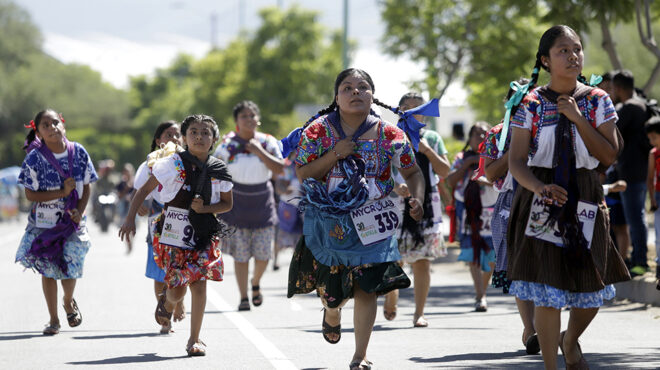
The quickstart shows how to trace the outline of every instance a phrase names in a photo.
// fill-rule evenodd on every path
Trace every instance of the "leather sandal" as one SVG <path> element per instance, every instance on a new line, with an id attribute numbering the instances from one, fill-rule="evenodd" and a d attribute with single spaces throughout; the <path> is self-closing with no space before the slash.
<path id="1" fill-rule="evenodd" d="M 167 288 L 165 287 L 160 295 L 155 313 L 155 318 L 157 323 L 162 326 L 167 326 L 171 325 L 172 312 L 168 312 L 165 307 L 166 297 L 166 292 Z"/>
<path id="2" fill-rule="evenodd" d="M 60 325 L 58 324 L 53 325 L 53 324 L 48 323 L 44 329 L 42 333 L 43 333 L 43 335 L 51 336 L 54 335 L 59 334 L 60 329 Z"/>
<path id="3" fill-rule="evenodd" d="M 537 334 L 532 334 L 532 335 L 528 337 L 525 343 L 526 351 L 526 353 L 531 355 L 539 353 L 541 349 Z"/>
<path id="4" fill-rule="evenodd" d="M 335 344 L 339 342 L 341 338 L 341 324 L 334 326 L 329 325 L 325 320 L 327 310 L 323 307 L 322 331 L 323 337 L 327 342 L 331 344 Z M 327 335 L 330 334 L 338 334 L 338 338 L 333 341 Z M 341 314 L 341 309 L 339 309 L 339 310 Z"/>
<path id="5" fill-rule="evenodd" d="M 251 307 L 250 308 L 250 303 L 248 298 L 242 298 L 240 302 L 238 307 L 238 311 L 250 311 Z"/>
<path id="6" fill-rule="evenodd" d="M 72 299 L 72 304 L 73 312 L 69 313 L 67 313 L 67 320 L 70 327 L 75 327 L 79 326 L 82 322 L 82 315 L 79 309 L 75 300 L 76 299 Z M 66 307 L 65 310 L 66 312 Z"/>
<path id="7" fill-rule="evenodd" d="M 373 363 L 365 359 L 361 361 L 354 361 L 349 364 L 349 369 L 352 370 L 356 369 L 360 370 L 364 369 L 365 370 L 371 370 Z"/>
<path id="8" fill-rule="evenodd" d="M 206 347 L 205 343 L 200 340 L 198 342 L 194 343 L 186 348 L 187 355 L 190 357 L 206 356 Z"/>
<path id="9" fill-rule="evenodd" d="M 559 347 L 564 358 L 565 364 L 567 370 L 589 370 L 589 366 L 584 357 L 579 342 L 577 343 L 577 347 L 580 354 L 580 358 L 578 362 L 573 364 L 569 364 L 566 360 L 566 357 L 564 351 L 563 344 L 564 338 L 566 331 L 560 333 L 559 343 Z"/>
<path id="10" fill-rule="evenodd" d="M 257 292 L 259 293 L 255 296 L 254 294 L 252 297 L 252 304 L 257 307 L 261 305 L 263 302 L 263 296 L 260 292 L 260 286 L 258 285 L 253 285 L 252 288 L 252 293 Z"/>

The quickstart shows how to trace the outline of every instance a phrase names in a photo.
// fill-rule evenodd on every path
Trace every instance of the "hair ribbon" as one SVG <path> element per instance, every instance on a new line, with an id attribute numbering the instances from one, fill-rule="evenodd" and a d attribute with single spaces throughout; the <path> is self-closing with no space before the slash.
<path id="1" fill-rule="evenodd" d="M 425 124 L 418 121 L 413 115 L 421 115 L 425 116 L 438 117 L 440 116 L 439 107 L 439 100 L 435 98 L 428 102 L 399 114 L 400 116 L 397 126 L 407 134 L 415 151 L 419 150 L 418 148 L 420 140 L 420 129 L 426 126 Z"/>
<path id="2" fill-rule="evenodd" d="M 504 148 L 509 129 L 511 114 L 514 107 L 518 106 L 531 87 L 535 83 L 533 78 L 528 84 L 521 85 L 516 81 L 511 81 L 510 86 L 514 93 L 511 97 L 505 104 L 506 112 L 504 117 L 502 130 L 499 138 L 497 141 L 497 147 L 500 152 L 504 150 Z M 534 67 L 533 74 L 539 74 L 539 69 Z"/>

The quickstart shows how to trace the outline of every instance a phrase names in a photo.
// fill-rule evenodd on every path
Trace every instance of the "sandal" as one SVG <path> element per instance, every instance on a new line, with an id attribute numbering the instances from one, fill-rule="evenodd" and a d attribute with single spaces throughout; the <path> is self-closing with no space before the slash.
<path id="1" fill-rule="evenodd" d="M 541 347 L 540 349 L 540 344 L 538 340 L 538 336 L 537 334 L 533 334 L 529 337 L 528 337 L 525 343 L 526 351 L 527 354 L 531 355 L 540 353 Z"/>
<path id="2" fill-rule="evenodd" d="M 349 369 L 352 370 L 356 369 L 361 370 L 361 369 L 370 370 L 372 367 L 373 363 L 365 359 L 361 361 L 354 361 L 349 364 Z"/>
<path id="3" fill-rule="evenodd" d="M 76 299 L 72 299 L 72 304 L 73 312 L 69 313 L 67 313 L 67 320 L 70 327 L 75 327 L 79 326 L 82 322 L 82 315 L 79 309 L 75 300 Z M 66 308 L 63 304 L 63 308 L 64 306 L 66 312 Z"/>
<path id="4" fill-rule="evenodd" d="M 323 308 L 323 313 L 324 311 L 322 322 L 322 331 L 323 337 L 327 342 L 331 344 L 335 344 L 339 342 L 341 338 L 341 324 L 340 324 L 336 326 L 330 326 L 325 320 L 326 314 L 326 310 L 327 309 Z M 338 334 L 338 338 L 337 339 L 333 341 L 327 336 L 329 334 Z M 339 309 L 340 311 L 341 313 L 341 309 Z"/>
<path id="5" fill-rule="evenodd" d="M 252 297 L 252 304 L 257 307 L 261 305 L 263 302 L 263 295 L 258 291 L 260 291 L 260 286 L 258 285 L 253 285 L 252 288 L 252 292 L 259 292 L 256 296 L 254 294 Z"/>
<path id="6" fill-rule="evenodd" d="M 168 312 L 165 307 L 166 297 L 166 293 L 167 287 L 165 287 L 160 295 L 155 313 L 155 318 L 157 323 L 162 326 L 170 326 L 171 324 L 172 312 Z"/>
<path id="7" fill-rule="evenodd" d="M 247 298 L 242 298 L 238 307 L 238 311 L 250 311 L 250 306 L 249 299 Z"/>
<path id="8" fill-rule="evenodd" d="M 565 364 L 567 370 L 588 370 L 589 368 L 588 364 L 585 359 L 582 352 L 579 342 L 577 343 L 577 347 L 580 354 L 580 358 L 578 362 L 573 364 L 569 364 L 566 360 L 566 355 L 565 357 L 563 346 L 563 342 L 566 331 L 560 333 L 559 343 L 559 347 L 564 358 Z"/>
<path id="9" fill-rule="evenodd" d="M 414 321 L 414 327 L 428 327 L 428 322 L 422 315 L 415 320 Z"/>
<path id="10" fill-rule="evenodd" d="M 167 334 L 173 333 L 172 327 L 171 323 L 168 325 L 162 325 L 160 330 L 160 334 L 166 335 Z"/>
<path id="11" fill-rule="evenodd" d="M 186 348 L 187 355 L 190 357 L 206 356 L 206 347 L 205 343 L 200 340 L 198 342 L 194 343 Z"/>
<path id="12" fill-rule="evenodd" d="M 43 335 L 51 336 L 54 335 L 59 334 L 60 329 L 60 325 L 58 324 L 53 325 L 53 324 L 48 323 L 42 333 L 43 333 Z"/>

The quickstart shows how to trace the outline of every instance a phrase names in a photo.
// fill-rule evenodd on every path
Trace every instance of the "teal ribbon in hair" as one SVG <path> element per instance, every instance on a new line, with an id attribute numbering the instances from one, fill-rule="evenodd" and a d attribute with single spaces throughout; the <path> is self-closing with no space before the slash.
<path id="1" fill-rule="evenodd" d="M 603 77 L 599 75 L 592 74 L 590 78 L 590 80 L 589 85 L 593 87 L 593 86 L 597 86 L 599 84 L 603 81 Z"/>
<path id="2" fill-rule="evenodd" d="M 513 108 L 519 105 L 522 100 L 534 83 L 533 79 L 532 81 L 525 85 L 520 85 L 517 81 L 512 81 L 510 85 L 511 89 L 514 90 L 514 94 L 511 97 L 505 104 L 506 111 L 505 116 L 503 121 L 503 125 L 500 137 L 497 142 L 498 151 L 503 152 L 509 129 L 511 115 Z M 536 68 L 533 70 L 533 74 L 538 74 L 540 69 Z"/>

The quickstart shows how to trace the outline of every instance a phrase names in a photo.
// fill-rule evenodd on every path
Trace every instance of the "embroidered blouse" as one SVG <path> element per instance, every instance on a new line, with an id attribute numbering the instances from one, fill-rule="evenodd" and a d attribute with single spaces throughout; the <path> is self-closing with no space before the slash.
<path id="1" fill-rule="evenodd" d="M 264 183 L 270 180 L 272 176 L 272 171 L 270 171 L 259 157 L 255 154 L 249 153 L 246 149 L 240 150 L 241 144 L 232 138 L 236 137 L 236 133 L 232 131 L 223 137 L 223 138 L 213 155 L 223 160 L 227 165 L 233 181 L 242 184 L 251 185 Z M 278 140 L 272 136 L 261 132 L 256 132 L 254 138 L 261 143 L 262 147 L 273 156 L 282 159 L 281 152 L 279 148 Z"/>
<path id="2" fill-rule="evenodd" d="M 551 168 L 555 143 L 555 126 L 558 122 L 560 117 L 557 108 L 557 104 L 550 102 L 535 89 L 525 97 L 515 115 L 510 119 L 513 127 L 523 128 L 531 131 L 531 140 L 529 154 L 528 166 Z M 587 96 L 577 102 L 582 115 L 588 120 L 592 127 L 597 128 L 601 125 L 612 120 L 616 121 L 618 117 L 614 106 L 608 94 L 600 89 L 594 88 Z M 576 127 L 572 125 L 576 158 L 576 168 L 595 169 L 600 162 L 590 154 Z"/>
<path id="3" fill-rule="evenodd" d="M 380 199 L 388 195 L 394 187 L 394 180 L 392 176 L 392 166 L 399 168 L 410 168 L 415 165 L 415 157 L 411 146 L 403 131 L 394 125 L 380 119 L 376 126 L 377 132 L 377 139 L 357 139 L 357 155 L 366 161 L 365 174 L 369 187 L 369 200 Z M 339 136 L 334 132 L 326 115 L 315 120 L 303 131 L 299 145 L 295 162 L 299 166 L 305 165 L 317 159 L 332 149 L 339 140 Z M 344 178 L 339 166 L 335 165 L 322 180 L 326 185 L 329 192 L 333 191 L 341 182 Z"/>
<path id="4" fill-rule="evenodd" d="M 504 150 L 500 152 L 497 146 L 497 141 L 500 137 L 503 124 L 500 123 L 489 130 L 484 140 L 483 152 L 480 153 L 481 157 L 488 158 L 494 160 L 499 159 L 508 151 L 511 139 L 511 135 L 509 132 L 504 146 Z M 493 186 L 497 192 L 504 192 L 509 190 L 513 190 L 513 179 L 511 174 L 507 171 L 506 175 L 500 177 L 493 182 Z"/>

